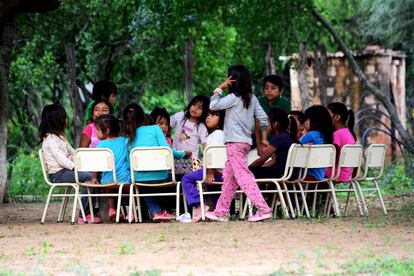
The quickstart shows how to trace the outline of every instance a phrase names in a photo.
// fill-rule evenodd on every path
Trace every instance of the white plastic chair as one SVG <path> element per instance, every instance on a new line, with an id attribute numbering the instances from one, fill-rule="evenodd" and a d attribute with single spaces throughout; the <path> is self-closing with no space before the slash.
<path id="1" fill-rule="evenodd" d="M 88 190 L 88 195 L 80 195 L 80 197 L 84 196 L 88 196 L 91 218 L 92 222 L 94 222 L 94 214 L 93 210 L 92 197 L 118 197 L 116 216 L 116 223 L 119 223 L 121 200 L 123 196 L 130 196 L 122 193 L 124 185 L 130 183 L 118 183 L 116 175 L 116 172 L 114 156 L 112 150 L 105 148 L 80 148 L 75 151 L 74 161 L 75 163 L 75 176 L 76 182 L 80 187 L 84 187 Z M 79 181 L 77 172 L 112 172 L 114 182 L 106 184 L 84 183 L 80 183 Z M 118 193 L 91 193 L 91 188 L 104 189 L 118 189 Z"/>
<path id="2" fill-rule="evenodd" d="M 376 191 L 378 195 L 384 214 L 387 214 L 387 212 L 381 193 L 379 185 L 377 181 L 379 179 L 382 177 L 384 170 L 385 163 L 386 145 L 384 144 L 371 144 L 366 151 L 366 157 L 364 169 L 364 174 L 355 181 L 359 190 L 361 198 L 363 199 L 363 192 L 370 191 Z M 375 184 L 375 186 L 370 188 L 362 188 L 360 184 L 361 181 L 367 182 L 371 182 Z M 368 176 L 369 172 L 373 169 L 377 169 L 378 173 L 372 176 Z M 363 200 L 364 209 L 367 215 L 369 215 L 368 209 L 366 205 L 365 200 Z"/>
<path id="3" fill-rule="evenodd" d="M 131 178 L 130 201 L 129 214 L 133 210 L 131 210 L 134 198 L 137 198 L 137 205 L 139 222 L 142 222 L 142 218 L 140 198 L 143 197 L 166 196 L 176 196 L 176 220 L 178 220 L 180 213 L 180 183 L 175 180 L 174 160 L 172 150 L 167 147 L 135 147 L 130 153 Z M 168 182 L 163 182 L 152 184 L 147 184 L 136 182 L 134 172 L 140 172 L 159 171 L 161 170 L 167 170 L 171 172 L 172 179 Z M 170 187 L 175 185 L 176 189 L 176 192 L 164 193 L 156 193 L 140 194 L 138 187 Z M 131 223 L 131 218 L 129 218 L 129 222 Z"/>
<path id="4" fill-rule="evenodd" d="M 86 220 L 85 214 L 82 206 L 81 199 L 79 195 L 79 185 L 75 183 L 52 183 L 49 179 L 45 162 L 44 162 L 42 149 L 40 149 L 38 153 L 42 169 L 44 180 L 50 187 L 47 199 L 41 220 L 41 224 L 44 224 L 51 197 L 62 197 L 63 199 L 61 207 L 59 213 L 58 217 L 57 222 L 63 222 L 66 210 L 69 197 L 73 197 L 74 199 L 72 214 L 71 220 L 71 224 L 75 224 L 75 217 L 77 206 L 78 200 L 81 211 L 84 220 Z M 66 188 L 64 194 L 53 194 L 53 190 L 58 187 Z M 74 194 L 70 193 L 73 188 Z"/>
<path id="5" fill-rule="evenodd" d="M 347 215 L 350 196 L 350 193 L 354 193 L 358 208 L 361 216 L 365 215 L 364 214 L 362 209 L 362 205 L 365 202 L 363 197 L 360 198 L 358 187 L 355 182 L 357 179 L 360 172 L 362 162 L 362 158 L 363 150 L 361 144 L 351 144 L 347 145 L 344 145 L 341 150 L 335 177 L 333 179 L 337 184 L 342 183 L 337 181 L 339 177 L 342 168 L 352 168 L 357 170 L 357 172 L 353 174 L 354 176 L 351 175 L 351 179 L 348 181 L 349 185 L 348 189 L 341 189 L 335 188 L 336 193 L 344 192 L 348 192 L 347 199 L 345 209 L 345 216 Z M 328 210 L 330 210 L 330 199 L 328 203 Z"/>

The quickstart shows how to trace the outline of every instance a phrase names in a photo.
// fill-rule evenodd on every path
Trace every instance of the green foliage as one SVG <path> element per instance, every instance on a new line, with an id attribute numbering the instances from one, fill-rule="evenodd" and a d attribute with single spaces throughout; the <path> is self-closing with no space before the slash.
<path id="1" fill-rule="evenodd" d="M 380 275 L 414 275 L 414 260 L 401 260 L 390 258 L 376 258 L 371 260 L 356 260 L 350 263 L 345 264 L 341 267 L 345 270 L 345 275 L 352 274 L 357 274 Z M 338 275 L 343 275 L 342 273 Z"/>
<path id="2" fill-rule="evenodd" d="M 121 242 L 123 243 L 121 244 L 119 250 L 119 254 L 123 255 L 130 254 L 135 254 L 136 250 L 134 245 L 133 245 L 125 242 Z"/>
<path id="3" fill-rule="evenodd" d="M 385 170 L 384 175 L 380 182 L 386 193 L 397 195 L 412 192 L 414 191 L 414 178 L 409 175 L 410 170 L 406 167 L 414 162 L 414 158 L 412 157 L 406 156 L 406 160 L 402 160 L 393 163 L 388 166 Z"/>

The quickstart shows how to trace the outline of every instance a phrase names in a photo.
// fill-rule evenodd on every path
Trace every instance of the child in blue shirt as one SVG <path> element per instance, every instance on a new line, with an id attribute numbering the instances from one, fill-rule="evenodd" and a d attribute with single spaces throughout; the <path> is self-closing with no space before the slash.
<path id="1" fill-rule="evenodd" d="M 97 135 L 100 141 L 95 148 L 108 148 L 113 152 L 115 161 L 117 183 L 130 183 L 131 180 L 128 159 L 128 153 L 126 148 L 127 140 L 125 137 L 120 136 L 120 127 L 119 120 L 112 115 L 106 114 L 97 118 L 95 123 L 97 131 Z M 108 172 L 102 172 L 100 182 L 102 184 L 109 184 L 114 183 L 113 175 L 112 171 Z M 108 197 L 109 215 L 110 219 L 114 219 L 116 215 L 115 203 L 114 198 Z"/>

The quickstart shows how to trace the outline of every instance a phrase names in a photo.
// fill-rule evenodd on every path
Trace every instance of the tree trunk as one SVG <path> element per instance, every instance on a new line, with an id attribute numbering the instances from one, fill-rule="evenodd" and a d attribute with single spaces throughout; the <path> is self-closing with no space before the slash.
<path id="1" fill-rule="evenodd" d="M 326 100 L 327 82 L 327 58 L 326 49 L 324 45 L 320 44 L 318 48 L 314 49 L 314 61 L 316 76 L 318 80 L 318 84 L 320 100 L 321 100 L 321 105 L 326 106 L 327 102 Z"/>
<path id="2" fill-rule="evenodd" d="M 15 25 L 14 16 L 11 16 L 9 19 L 4 21 L 2 25 L 0 25 L 0 112 L 0 182 L 0 204 L 4 202 L 7 188 L 7 147 L 8 131 L 7 127 L 8 123 L 9 98 L 8 89 L 8 76 L 11 59 L 15 29 Z"/>
<path id="3" fill-rule="evenodd" d="M 276 74 L 276 68 L 275 61 L 271 54 L 272 54 L 272 46 L 270 42 L 267 43 L 267 48 L 265 58 L 265 72 L 266 76 L 268 75 L 272 75 Z"/>
<path id="4" fill-rule="evenodd" d="M 316 10 L 312 10 L 312 15 L 329 31 L 344 53 L 346 58 L 349 62 L 355 74 L 360 80 L 362 85 L 380 101 L 388 112 L 395 127 L 399 133 L 403 142 L 405 149 L 406 150 L 414 155 L 414 139 L 410 136 L 408 132 L 403 126 L 398 116 L 396 108 L 392 103 L 390 99 L 385 95 L 376 87 L 370 82 L 368 80 L 358 65 L 353 57 L 351 52 L 345 44 L 342 39 L 332 27 Z"/>
<path id="5" fill-rule="evenodd" d="M 83 124 L 82 120 L 84 116 L 82 107 L 81 102 L 79 98 L 78 88 L 76 84 L 76 70 L 75 45 L 71 42 L 66 44 L 65 48 L 67 63 L 67 74 L 69 90 L 69 96 L 71 104 L 73 111 L 73 129 L 75 141 L 75 145 L 79 145 L 80 138 Z"/>
<path id="6" fill-rule="evenodd" d="M 185 90 L 188 102 L 189 101 L 193 98 L 192 90 L 193 80 L 193 69 L 194 65 L 193 56 L 193 44 L 191 38 L 187 37 L 185 40 L 185 52 L 184 57 L 185 77 Z"/>
<path id="7" fill-rule="evenodd" d="M 298 76 L 298 83 L 301 96 L 301 102 L 303 112 L 305 110 L 312 105 L 312 100 L 311 96 L 309 92 L 307 80 L 307 57 L 306 44 L 307 43 L 303 42 L 300 45 L 299 53 Z"/>

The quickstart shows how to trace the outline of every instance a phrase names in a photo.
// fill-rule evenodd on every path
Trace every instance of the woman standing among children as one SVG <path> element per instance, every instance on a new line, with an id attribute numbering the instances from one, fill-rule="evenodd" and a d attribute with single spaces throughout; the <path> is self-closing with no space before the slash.
<path id="1" fill-rule="evenodd" d="M 92 112 L 91 114 L 92 122 L 87 125 L 82 132 L 82 134 L 79 147 L 82 148 L 88 147 L 91 148 L 95 148 L 99 141 L 99 139 L 97 135 L 97 128 L 96 130 L 95 120 L 100 116 L 104 114 L 110 114 L 110 111 L 112 108 L 111 104 L 106 100 L 101 99 L 94 102 L 92 106 Z"/>
<path id="2" fill-rule="evenodd" d="M 128 136 L 128 142 L 127 146 L 128 154 L 134 147 L 156 147 L 158 146 L 169 147 L 167 142 L 163 133 L 158 125 L 150 125 L 146 117 L 142 108 L 136 104 L 131 104 L 126 106 L 123 112 L 124 128 L 124 133 L 127 138 Z M 175 216 L 167 212 L 166 210 L 162 210 L 156 198 L 152 197 L 143 197 L 144 201 L 149 211 L 154 222 L 158 222 L 169 221 L 175 219 Z M 168 171 L 148 171 L 144 172 L 134 172 L 135 180 L 140 183 L 150 184 L 166 182 L 170 181 Z M 173 151 L 174 158 L 181 159 L 186 156 L 185 152 Z"/>
<path id="3" fill-rule="evenodd" d="M 356 144 L 356 136 L 353 130 L 354 126 L 354 112 L 346 107 L 343 103 L 335 102 L 329 104 L 327 108 L 331 116 L 334 129 L 333 138 L 333 142 L 337 150 L 337 158 L 339 158 L 341 150 L 345 144 Z M 352 176 L 353 168 L 341 168 L 341 171 L 337 180 L 343 182 L 349 181 Z M 326 175 L 331 176 L 332 172 L 331 168 L 326 169 Z"/>
<path id="4" fill-rule="evenodd" d="M 124 137 L 120 136 L 120 124 L 118 119 L 112 115 L 108 114 L 99 116 L 95 121 L 97 131 L 97 135 L 100 141 L 95 148 L 109 148 L 113 152 L 115 161 L 116 177 L 118 183 L 130 183 L 131 181 L 129 164 L 128 159 L 128 153 L 126 147 L 128 140 Z M 108 172 L 102 172 L 100 182 L 102 184 L 107 184 L 114 183 L 112 170 Z M 116 215 L 115 203 L 114 198 L 108 196 L 108 208 L 109 206 L 108 214 L 111 219 L 114 219 Z M 97 178 L 97 174 L 94 174 L 94 178 Z"/>
<path id="5" fill-rule="evenodd" d="M 256 214 L 250 217 L 248 221 L 258 221 L 267 219 L 272 216 L 272 212 L 263 197 L 255 181 L 254 175 L 250 172 L 247 166 L 246 157 L 250 149 L 252 143 L 251 134 L 254 118 L 259 119 L 263 139 L 262 144 L 268 144 L 266 138 L 267 120 L 267 116 L 260 105 L 257 99 L 252 93 L 252 87 L 250 74 L 246 67 L 242 65 L 237 65 L 229 68 L 228 73 L 228 79 L 221 84 L 214 90 L 214 94 L 211 98 L 210 110 L 226 110 L 224 129 L 227 157 L 225 168 L 223 173 L 224 183 L 221 194 L 214 211 L 206 213 L 206 217 L 211 220 L 222 221 L 228 221 L 230 205 L 238 187 L 240 186 L 257 210 Z M 228 89 L 229 93 L 226 97 L 221 97 L 222 93 L 224 89 Z"/>
<path id="6" fill-rule="evenodd" d="M 182 187 L 186 197 L 188 206 L 189 205 L 190 208 L 194 208 L 192 221 L 195 222 L 199 221 L 201 218 L 201 214 L 200 197 L 199 192 L 197 188 L 197 181 L 203 180 L 203 169 L 200 169 L 193 172 L 186 174 L 182 179 Z M 207 137 L 206 142 L 206 146 L 217 145 L 224 145 L 224 134 L 223 130 L 225 114 L 224 110 L 219 111 L 209 111 L 208 115 L 206 119 L 206 125 L 210 134 Z M 206 179 L 206 183 L 210 183 L 214 181 L 222 181 L 222 172 L 218 170 L 208 169 Z M 207 212 L 209 208 L 208 206 L 205 206 L 205 212 Z"/>
<path id="7" fill-rule="evenodd" d="M 279 108 L 275 108 L 268 111 L 269 125 L 268 129 L 271 135 L 270 142 L 269 140 L 270 145 L 266 147 L 261 157 L 254 161 L 249 168 L 255 176 L 257 178 L 279 178 L 284 174 L 288 153 L 290 146 L 294 143 L 298 143 L 296 121 L 293 116 L 289 116 L 285 111 Z M 275 155 L 277 156 L 269 161 L 266 161 L 270 158 Z"/>

